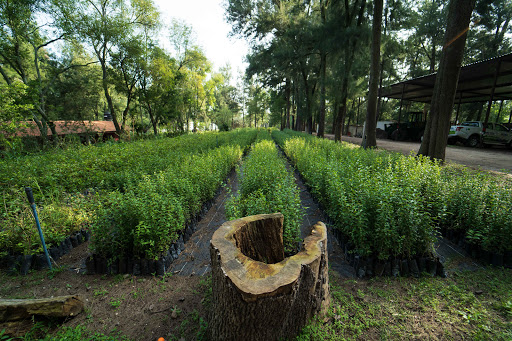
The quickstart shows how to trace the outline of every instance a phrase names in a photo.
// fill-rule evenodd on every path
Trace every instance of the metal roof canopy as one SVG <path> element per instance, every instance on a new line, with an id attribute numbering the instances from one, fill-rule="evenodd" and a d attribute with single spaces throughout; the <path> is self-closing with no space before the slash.
<path id="1" fill-rule="evenodd" d="M 467 65 L 461 68 L 455 98 L 455 104 L 481 102 L 487 102 L 503 100 L 512 100 L 512 54 L 508 54 L 502 56 Z M 380 96 L 385 97 L 418 102 L 430 103 L 432 98 L 437 72 L 429 75 L 397 83 L 381 89 Z"/>

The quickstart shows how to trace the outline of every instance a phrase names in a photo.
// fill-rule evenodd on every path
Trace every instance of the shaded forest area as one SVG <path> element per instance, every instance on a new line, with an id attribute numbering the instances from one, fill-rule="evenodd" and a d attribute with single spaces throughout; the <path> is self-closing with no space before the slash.
<path id="1" fill-rule="evenodd" d="M 151 0 L 120 1 L 116 0 L 84 1 L 23 0 L 19 1 L 1 1 L 0 6 L 0 74 L 0 130 L 14 133 L 26 120 L 35 121 L 45 141 L 49 130 L 55 135 L 55 120 L 103 120 L 104 114 L 110 114 L 119 136 L 125 129 L 142 133 L 180 133 L 190 130 L 208 130 L 216 126 L 225 131 L 239 125 L 233 118 L 240 115 L 240 92 L 230 83 L 232 75 L 229 65 L 222 66 L 216 71 L 196 42 L 193 28 L 181 21 L 163 22 L 161 15 Z M 3 139 L 2 148 L 13 148 L 16 141 Z"/>
<path id="2" fill-rule="evenodd" d="M 44 140 L 49 130 L 54 132 L 56 120 L 101 120 L 106 112 L 110 113 L 118 134 L 127 128 L 136 133 L 169 134 L 212 129 L 227 130 L 242 126 L 274 126 L 319 133 L 333 133 L 338 141 L 351 125 L 363 125 L 367 109 L 373 24 L 380 22 L 380 55 L 374 83 L 380 88 L 404 80 L 438 71 L 448 19 L 448 1 L 436 0 L 411 1 L 323 0 L 294 1 L 274 0 L 228 0 L 224 2 L 226 19 L 232 26 L 232 35 L 247 40 L 251 46 L 246 73 L 238 77 L 235 87 L 229 65 L 223 66 L 216 71 L 194 39 L 193 28 L 178 20 L 165 23 L 152 0 L 83 0 L 77 1 L 23 0 L 0 2 L 0 63 L 0 130 L 14 133 L 26 119 L 35 121 Z M 473 8 L 462 63 L 467 64 L 512 52 L 512 4 L 508 1 L 477 0 Z M 397 100 L 378 98 L 376 105 L 377 120 L 398 119 L 400 105 Z M 462 104 L 458 121 L 483 119 L 485 103 Z M 505 101 L 492 106 L 491 120 L 500 122 L 508 119 L 512 103 Z M 407 102 L 403 106 L 403 112 L 422 112 L 427 116 L 429 105 Z M 15 149 L 18 141 L 1 136 L 2 149 Z M 376 22 L 375 8 L 381 11 Z"/>
<path id="3" fill-rule="evenodd" d="M 246 38 L 253 44 L 246 76 L 257 78 L 260 83 L 271 89 L 272 107 L 271 122 L 282 127 L 311 132 L 335 134 L 337 140 L 348 131 L 348 126 L 352 124 L 362 125 L 365 118 L 370 70 L 370 46 L 372 42 L 372 26 L 375 22 L 375 4 L 381 3 L 381 8 L 380 55 L 379 73 L 376 79 L 379 88 L 405 80 L 437 72 L 441 57 L 448 16 L 448 1 L 433 0 L 421 1 L 377 1 L 355 0 L 282 1 L 278 0 L 256 1 L 230 0 L 227 9 L 229 22 L 233 25 L 233 33 Z M 511 31 L 512 3 L 505 1 L 493 1 L 481 0 L 474 5 L 462 63 L 467 64 L 512 52 Z M 398 100 L 378 99 L 377 108 L 377 120 L 397 119 L 400 106 Z M 481 119 L 485 103 L 465 104 L 461 109 L 460 120 Z M 500 120 L 509 119 L 507 114 L 512 108 L 510 102 L 494 105 L 491 119 L 498 119 L 498 112 L 502 112 Z M 427 105 L 409 102 L 404 104 L 404 112 L 423 112 L 425 117 L 429 109 Z"/>

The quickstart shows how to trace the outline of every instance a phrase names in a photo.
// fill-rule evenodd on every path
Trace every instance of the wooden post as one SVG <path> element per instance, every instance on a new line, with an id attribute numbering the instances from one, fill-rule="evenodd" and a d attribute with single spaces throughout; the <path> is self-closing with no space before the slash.
<path id="1" fill-rule="evenodd" d="M 456 117 L 455 122 L 456 126 L 458 123 L 458 121 L 460 109 L 462 97 L 462 92 L 460 92 L 459 95 L 459 99 L 457 107 Z"/>
<path id="2" fill-rule="evenodd" d="M 398 124 L 402 123 L 401 122 L 402 110 L 403 103 L 403 99 L 405 88 L 405 82 L 404 84 L 403 82 L 402 87 L 400 102 L 400 106 L 399 113 Z"/>
<path id="3" fill-rule="evenodd" d="M 499 118 L 500 120 L 501 113 L 503 106 L 504 100 L 501 100 L 501 101 L 498 113 L 496 118 L 495 123 L 499 123 Z"/>
<path id="4" fill-rule="evenodd" d="M 327 233 L 325 225 L 321 222 L 316 223 L 312 228 L 311 234 L 304 240 L 302 251 L 285 259 L 282 239 L 283 215 L 279 213 L 246 217 L 224 223 L 213 235 L 210 246 L 212 269 L 212 307 L 209 322 L 210 340 L 238 340 L 251 341 L 293 339 L 316 313 L 325 314 L 329 305 L 327 243 Z"/>
<path id="5" fill-rule="evenodd" d="M 488 105 L 484 122 L 483 132 L 485 133 L 487 126 L 489 118 L 490 112 L 494 98 L 495 88 L 497 84 L 497 81 L 499 74 L 501 66 L 501 59 L 499 59 L 497 63 L 497 64 L 494 77 L 493 85 L 491 91 L 490 97 L 488 103 Z"/>

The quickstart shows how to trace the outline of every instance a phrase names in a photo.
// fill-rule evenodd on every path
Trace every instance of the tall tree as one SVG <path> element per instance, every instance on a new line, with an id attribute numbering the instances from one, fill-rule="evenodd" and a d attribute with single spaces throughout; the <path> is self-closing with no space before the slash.
<path id="1" fill-rule="evenodd" d="M 327 56 L 326 47 L 323 43 L 320 47 L 320 104 L 319 111 L 318 130 L 317 135 L 320 137 L 324 137 L 325 127 L 326 97 L 326 80 L 327 60 Z M 329 4 L 329 0 L 320 0 L 320 13 L 322 26 L 325 26 L 326 22 L 326 15 L 327 7 Z"/>
<path id="2" fill-rule="evenodd" d="M 362 34 L 362 30 L 365 17 L 366 4 L 366 0 L 354 0 L 352 4 L 348 0 L 338 3 L 343 4 L 339 9 L 340 13 L 339 17 L 340 23 L 340 31 L 342 31 L 342 38 L 341 61 L 340 65 L 342 69 L 341 79 L 339 81 L 339 97 L 337 98 L 338 106 L 335 113 L 334 126 L 335 141 L 341 141 L 343 125 L 347 109 L 347 101 L 349 90 L 349 86 L 356 54 L 358 48 L 364 40 Z"/>
<path id="3" fill-rule="evenodd" d="M 377 109 L 377 103 L 380 69 L 380 51 L 381 31 L 383 4 L 383 0 L 375 0 L 374 3 L 373 22 L 372 31 L 371 56 L 371 62 L 369 88 L 365 131 L 363 133 L 362 147 L 366 149 L 367 148 L 376 147 L 376 131 Z"/>
<path id="4" fill-rule="evenodd" d="M 111 53 L 117 51 L 122 42 L 144 28 L 157 26 L 159 14 L 155 8 L 151 0 L 132 0 L 130 4 L 123 0 L 83 0 L 75 5 L 76 11 L 67 10 L 71 18 L 76 25 L 78 36 L 82 41 L 91 46 L 101 66 L 102 72 L 102 83 L 104 94 L 118 135 L 122 133 L 122 126 L 120 126 L 117 113 L 113 103 L 110 87 L 112 81 L 109 72 Z"/>
<path id="5" fill-rule="evenodd" d="M 512 2 L 508 0 L 480 0 L 476 2 L 474 13 L 475 19 L 475 26 L 468 35 L 468 50 L 472 52 L 465 55 L 464 63 L 470 63 L 496 57 L 505 54 L 512 52 L 512 44 L 511 40 L 512 30 Z"/>
<path id="6" fill-rule="evenodd" d="M 465 44 L 471 16 L 475 4 L 475 0 L 450 0 L 448 9 L 447 26 L 444 40 L 444 44 L 433 93 L 431 105 L 423 140 L 418 153 L 425 156 L 429 156 L 430 158 L 444 160 L 448 134 L 450 126 L 450 121 L 458 79 L 463 58 Z"/>
<path id="7" fill-rule="evenodd" d="M 48 94 L 60 75 L 72 69 L 83 65 L 76 64 L 72 59 L 64 58 L 58 58 L 48 51 L 48 47 L 58 41 L 71 37 L 71 23 L 66 17 L 65 5 L 70 6 L 69 1 L 25 0 L 21 1 L 0 1 L 0 71 L 6 83 L 10 84 L 14 78 L 18 78 L 29 87 L 30 91 L 33 95 L 33 105 L 32 118 L 40 130 L 43 141 L 47 139 L 47 129 L 50 128 L 57 142 L 57 134 L 52 119 L 47 109 Z M 42 23 L 37 22 L 38 16 L 47 21 Z M 7 68 L 13 71 L 9 76 Z"/>

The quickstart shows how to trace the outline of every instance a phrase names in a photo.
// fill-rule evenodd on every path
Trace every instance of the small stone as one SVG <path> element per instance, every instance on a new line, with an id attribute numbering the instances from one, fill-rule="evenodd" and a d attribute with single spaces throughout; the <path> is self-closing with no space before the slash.
<path id="1" fill-rule="evenodd" d="M 171 318 L 174 319 L 176 319 L 178 316 L 176 310 L 173 310 L 171 314 Z"/>
<path id="2" fill-rule="evenodd" d="M 483 290 L 475 290 L 474 294 L 476 295 L 480 295 L 483 294 Z"/>
<path id="3" fill-rule="evenodd" d="M 178 300 L 181 302 L 182 302 L 186 299 L 183 297 L 182 297 Z"/>

